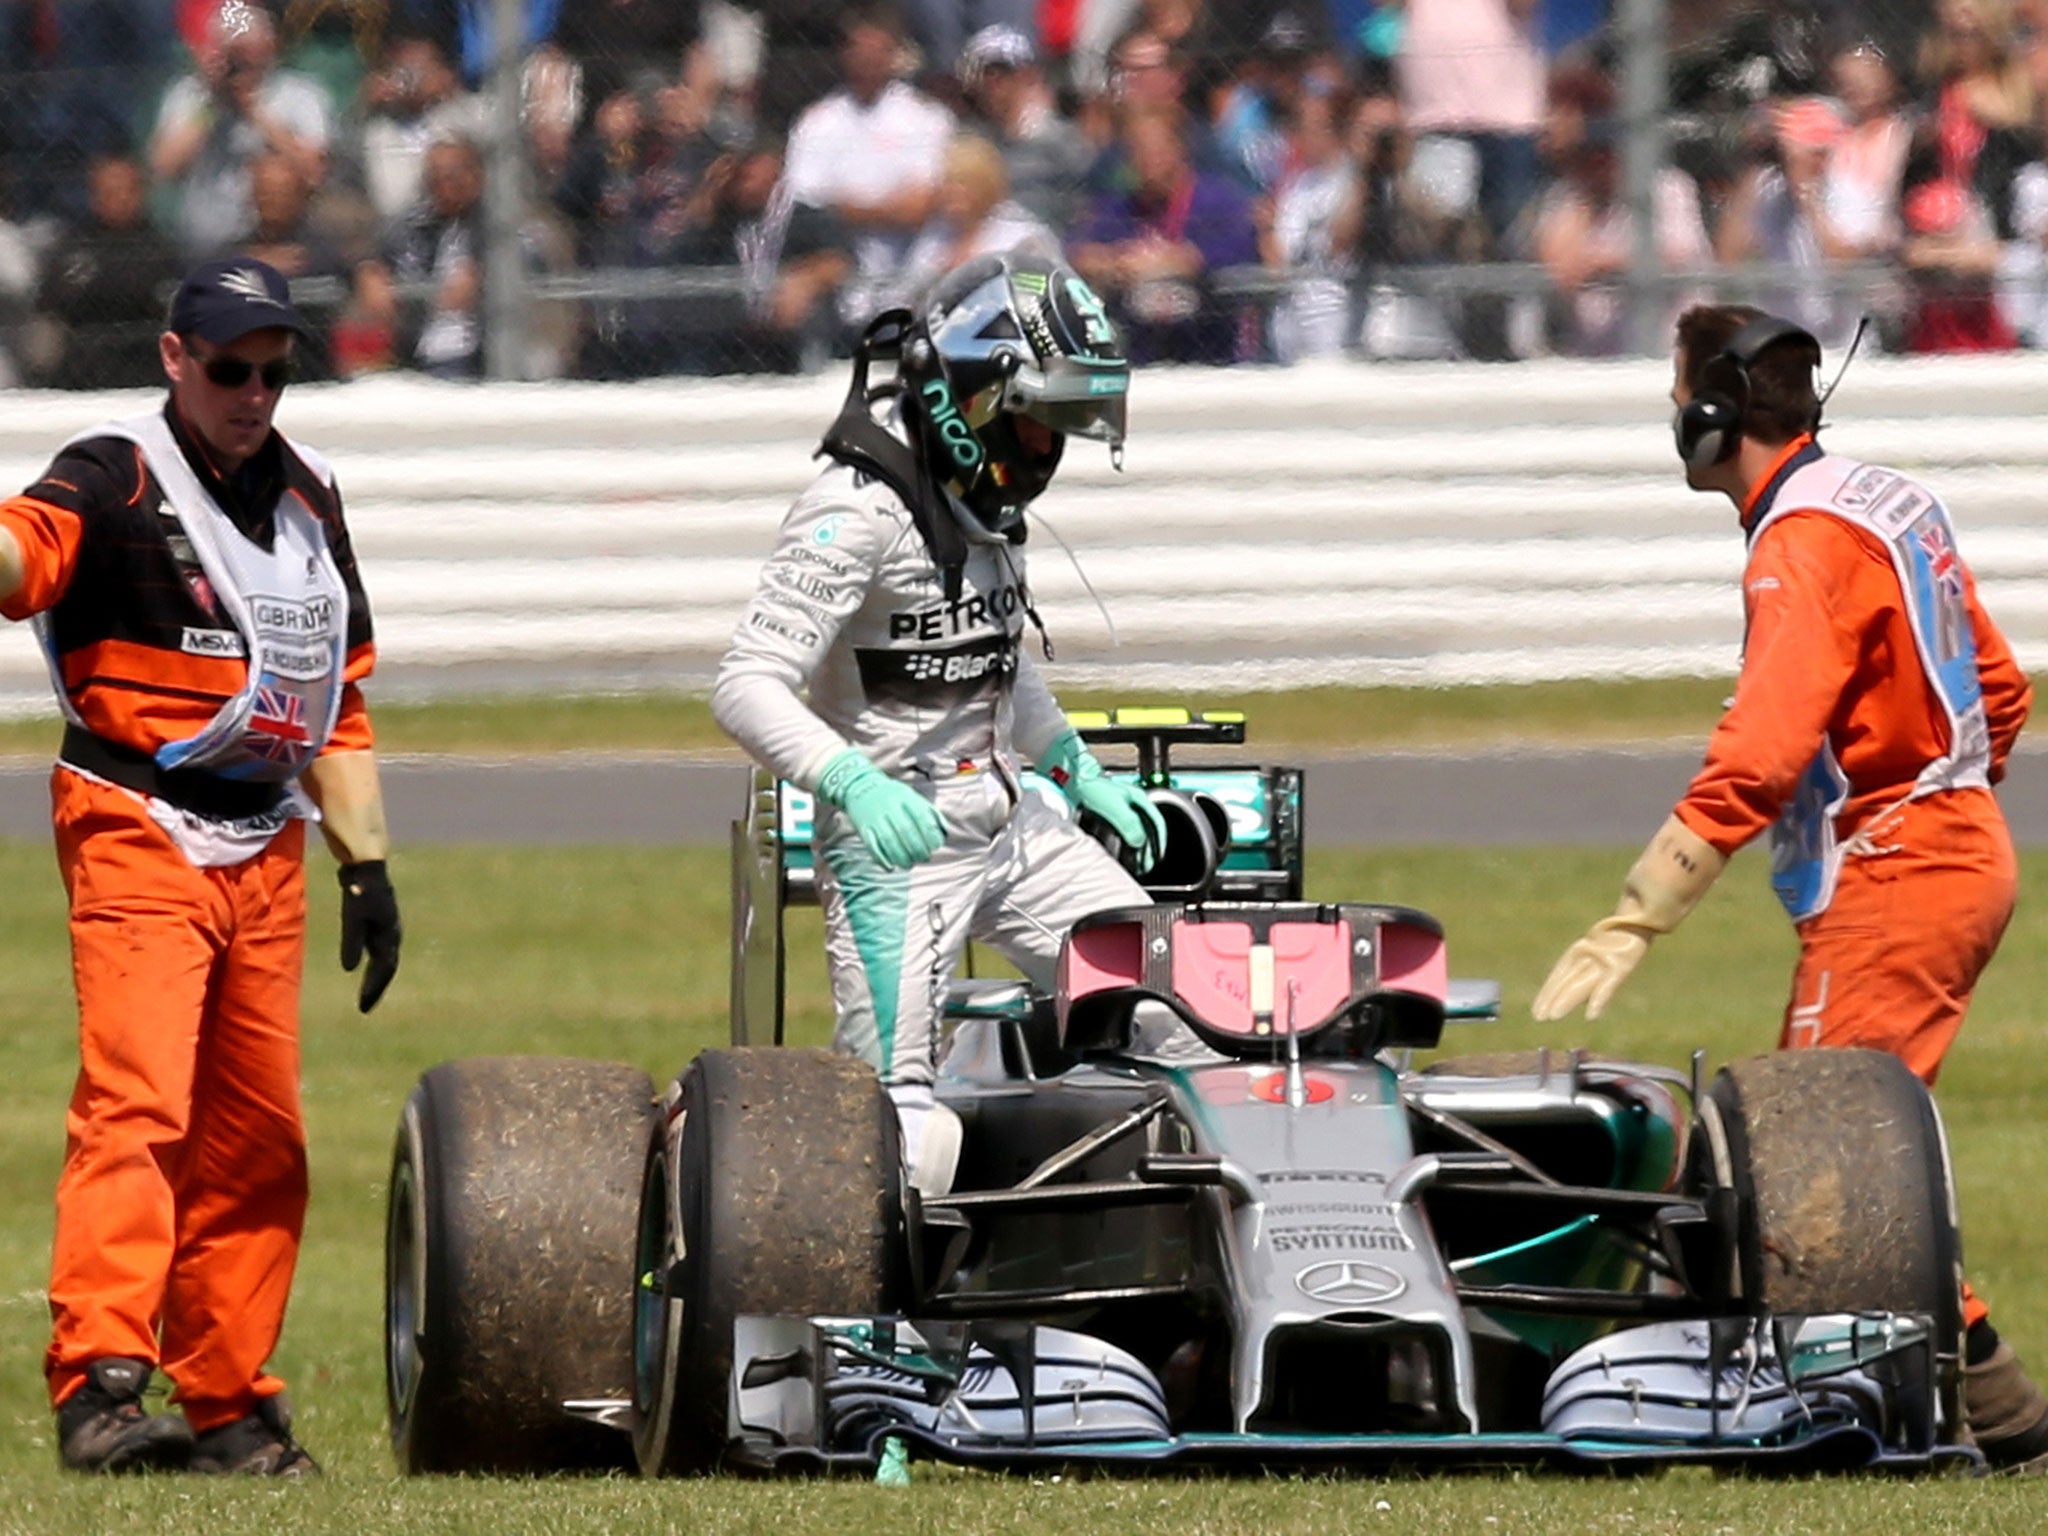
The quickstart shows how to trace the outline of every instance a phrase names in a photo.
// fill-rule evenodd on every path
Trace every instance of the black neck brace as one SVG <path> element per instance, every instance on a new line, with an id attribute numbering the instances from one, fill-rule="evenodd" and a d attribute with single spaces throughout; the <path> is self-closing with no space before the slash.
<path id="1" fill-rule="evenodd" d="M 870 322 L 854 352 L 852 380 L 842 410 L 825 433 L 817 452 L 888 485 L 904 502 L 927 551 L 939 571 L 947 601 L 959 600 L 968 550 L 965 537 L 945 499 L 945 491 L 933 479 L 924 454 L 899 439 L 874 419 L 874 406 L 893 397 L 901 402 L 906 415 L 914 406 L 901 379 L 871 388 L 868 369 L 876 357 L 900 359 L 903 339 L 912 322 L 908 309 L 887 310 Z M 915 439 L 915 422 L 909 423 Z"/>

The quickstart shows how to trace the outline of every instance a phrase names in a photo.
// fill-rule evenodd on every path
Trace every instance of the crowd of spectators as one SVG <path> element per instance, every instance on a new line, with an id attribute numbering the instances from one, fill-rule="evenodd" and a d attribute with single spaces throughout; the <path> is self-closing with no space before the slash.
<path id="1" fill-rule="evenodd" d="M 1596 355 L 1626 348 L 1636 214 L 1626 194 L 1610 0 L 536 0 L 523 0 L 516 115 L 527 200 L 518 256 L 529 273 L 597 275 L 535 325 L 528 371 L 597 378 L 818 368 L 881 308 L 913 302 L 938 274 L 971 256 L 1029 245 L 1061 248 L 1125 323 L 1140 361 L 1281 361 L 1337 353 L 1382 357 Z M 474 378 L 484 367 L 485 197 L 492 168 L 496 0 L 0 0 L 0 382 L 85 386 L 152 382 L 163 295 L 182 263 L 227 252 L 257 253 L 290 275 L 329 334 L 314 368 L 346 377 L 388 367 Z M 1671 6 L 1672 153 L 1648 200 L 1672 310 L 1748 272 L 1741 292 L 1839 342 L 1868 314 L 1883 345 L 1913 351 L 2048 345 L 2048 0 L 1690 0 Z"/>

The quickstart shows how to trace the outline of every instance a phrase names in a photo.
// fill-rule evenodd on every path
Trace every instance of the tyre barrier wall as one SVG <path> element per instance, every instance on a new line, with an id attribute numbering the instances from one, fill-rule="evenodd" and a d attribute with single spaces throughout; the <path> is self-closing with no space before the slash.
<path id="1" fill-rule="evenodd" d="M 1666 364 L 1396 365 L 1334 362 L 1286 369 L 1149 370 L 1136 381 L 1126 473 L 1114 474 L 1100 445 L 1077 441 L 1044 510 L 1106 606 L 1115 634 L 1050 532 L 1033 530 L 1031 578 L 1059 651 L 1055 680 L 1183 691 L 1357 683 L 1428 684 L 1734 673 L 1739 648 L 1741 540 L 1727 501 L 1686 491 L 1669 443 Z M 293 390 L 280 422 L 335 462 L 378 621 L 384 696 L 705 686 L 844 383 L 829 375 L 793 380 L 463 386 L 397 376 Z M 1859 360 L 1836 398 L 1830 447 L 1923 474 L 1949 504 L 1987 601 L 2030 668 L 2048 668 L 2048 369 L 2016 358 Z M 102 419 L 152 409 L 158 395 L 11 392 L 0 425 L 0 492 L 32 482 L 63 438 Z M 26 626 L 0 626 L 0 711 L 47 712 L 47 683 Z"/>

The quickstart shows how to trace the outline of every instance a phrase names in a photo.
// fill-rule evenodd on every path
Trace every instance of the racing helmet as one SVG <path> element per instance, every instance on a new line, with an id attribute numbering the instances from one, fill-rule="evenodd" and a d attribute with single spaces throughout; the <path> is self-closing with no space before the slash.
<path id="1" fill-rule="evenodd" d="M 1108 442 L 1113 461 L 1120 466 L 1130 374 L 1122 336 L 1087 281 L 1057 256 L 1029 251 L 977 257 L 940 279 L 917 309 L 901 357 L 908 416 L 936 480 L 949 488 L 974 521 L 989 533 L 1016 537 L 1026 508 L 1049 484 L 1070 434 Z M 1019 429 L 1023 417 L 1046 430 Z"/>

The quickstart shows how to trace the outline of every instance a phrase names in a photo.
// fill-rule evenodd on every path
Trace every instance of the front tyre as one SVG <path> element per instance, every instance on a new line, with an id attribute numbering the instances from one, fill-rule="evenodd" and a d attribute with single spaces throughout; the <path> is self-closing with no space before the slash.
<path id="1" fill-rule="evenodd" d="M 449 1061 L 425 1073 L 406 1102 L 398 1127 L 388 1196 L 385 1283 L 385 1357 L 390 1436 L 400 1466 L 407 1473 L 535 1473 L 622 1463 L 623 1437 L 564 1414 L 566 1399 L 625 1397 L 631 1379 L 630 1254 L 654 1088 L 644 1072 L 621 1064 L 558 1058 L 506 1057 Z"/>
<path id="2" fill-rule="evenodd" d="M 1736 1264 L 1729 1287 L 1751 1310 L 1790 1314 L 1874 1311 L 1923 1314 L 1931 1318 L 1939 1357 L 1943 1416 L 1953 1432 L 1961 1427 L 1957 1390 L 1962 1346 L 1960 1239 L 1945 1135 L 1930 1093 L 1898 1058 L 1876 1050 L 1826 1048 L 1779 1052 L 1732 1061 L 1719 1072 L 1701 1104 L 1692 1151 L 1693 1182 L 1732 1186 L 1737 1200 Z"/>
<path id="3" fill-rule="evenodd" d="M 715 1469 L 726 1449 L 734 1322 L 741 1315 L 869 1314 L 891 1312 L 903 1290 L 901 1176 L 894 1110 L 871 1067 L 825 1051 L 769 1048 L 706 1050 L 684 1073 L 644 1160 L 635 1268 L 640 1278 L 634 1321 L 635 1452 L 642 1473 L 653 1477 Z"/>

